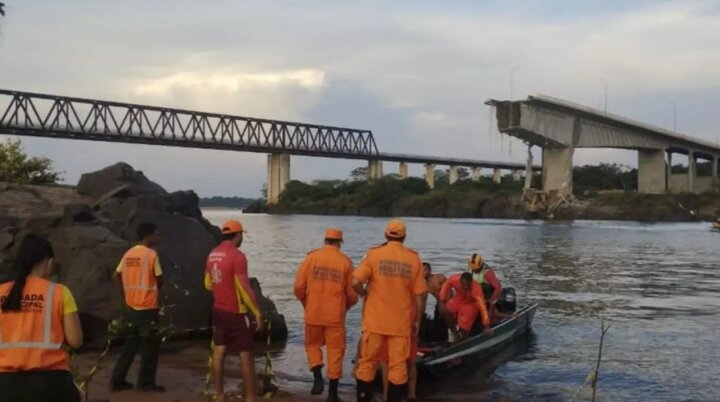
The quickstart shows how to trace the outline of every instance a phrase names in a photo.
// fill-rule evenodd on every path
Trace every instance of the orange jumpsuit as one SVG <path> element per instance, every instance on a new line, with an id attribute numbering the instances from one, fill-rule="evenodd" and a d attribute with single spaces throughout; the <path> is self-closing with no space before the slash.
<path id="1" fill-rule="evenodd" d="M 483 325 L 486 329 L 490 327 L 490 320 L 482 288 L 476 281 L 472 280 L 470 289 L 466 291 L 463 287 L 460 279 L 461 275 L 457 274 L 451 276 L 443 285 L 440 294 L 440 299 L 445 305 L 448 311 L 456 317 L 458 327 L 465 331 L 470 332 L 472 328 L 479 311 Z M 451 291 L 454 293 L 452 298 L 448 301 Z"/>
<path id="2" fill-rule="evenodd" d="M 415 318 L 410 317 L 415 305 L 415 296 L 427 294 L 427 288 L 422 275 L 422 265 L 420 257 L 415 251 L 405 247 L 399 241 L 390 241 L 382 245 L 371 249 L 353 274 L 357 280 L 367 284 L 367 298 L 363 314 L 362 326 L 363 332 L 360 349 L 360 354 L 356 378 L 367 383 L 374 381 L 378 361 L 386 347 L 388 352 L 389 380 L 392 384 L 401 385 L 407 382 L 407 363 L 411 347 L 411 332 Z"/>
<path id="3" fill-rule="evenodd" d="M 339 379 L 342 375 L 342 365 L 346 347 L 345 320 L 346 312 L 357 302 L 358 296 L 352 288 L 352 261 L 335 246 L 327 245 L 308 253 L 298 270 L 294 287 L 295 296 L 303 303 L 305 314 L 305 345 L 310 369 L 323 365 L 322 345 L 327 345 L 327 375 L 330 380 Z"/>

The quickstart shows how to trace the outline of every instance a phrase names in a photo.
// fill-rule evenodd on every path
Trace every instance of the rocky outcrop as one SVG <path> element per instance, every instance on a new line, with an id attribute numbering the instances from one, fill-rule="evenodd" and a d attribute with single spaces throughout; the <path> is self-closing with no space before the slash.
<path id="1" fill-rule="evenodd" d="M 77 187 L 78 193 L 89 196 L 97 200 L 109 193 L 115 191 L 121 187 L 130 194 L 135 195 L 164 195 L 168 193 L 159 185 L 146 178 L 142 172 L 134 170 L 130 165 L 121 162 L 96 172 L 88 173 L 82 175 Z"/>
<path id="2" fill-rule="evenodd" d="M 140 222 L 149 221 L 157 225 L 160 239 L 157 249 L 164 272 L 164 286 L 161 290 L 161 314 L 165 323 L 178 330 L 193 330 L 210 326 L 211 296 L 204 288 L 203 283 L 205 260 L 211 249 L 217 245 L 220 237 L 220 230 L 204 219 L 198 205 L 198 196 L 192 191 L 169 193 L 127 164 L 119 163 L 101 170 L 83 175 L 77 189 L 68 187 L 22 186 L 6 185 L 0 186 L 0 280 L 7 278 L 13 257 L 23 236 L 31 232 L 45 235 L 53 244 L 58 279 L 72 290 L 77 302 L 86 336 L 89 341 L 102 339 L 109 321 L 119 316 L 123 305 L 121 292 L 113 279 L 114 270 L 122 255 L 135 241 L 135 229 Z M 265 317 L 272 320 L 273 339 L 287 338 L 287 329 L 282 315 L 278 313 L 271 301 L 263 297 L 259 301 Z M 263 295 L 258 283 L 254 281 L 257 295 Z M 258 334 L 264 340 L 266 334 Z"/>

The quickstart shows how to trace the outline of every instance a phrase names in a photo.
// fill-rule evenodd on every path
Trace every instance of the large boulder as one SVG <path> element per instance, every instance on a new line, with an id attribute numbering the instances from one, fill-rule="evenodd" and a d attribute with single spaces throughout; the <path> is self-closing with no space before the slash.
<path id="1" fill-rule="evenodd" d="M 264 318 L 268 324 L 263 329 L 263 330 L 256 334 L 256 338 L 262 340 L 266 340 L 269 335 L 272 340 L 286 339 L 288 335 L 288 329 L 283 315 L 279 313 L 274 303 L 270 299 L 263 295 L 262 289 L 259 282 L 256 278 L 250 278 L 250 283 L 257 300 L 258 307 L 262 312 Z"/>
<path id="2" fill-rule="evenodd" d="M 122 188 L 125 194 L 140 195 L 150 194 L 151 195 L 164 195 L 168 193 L 159 185 L 148 179 L 142 172 L 134 170 L 128 163 L 120 162 L 116 164 L 95 172 L 83 174 L 78 184 L 78 193 L 93 197 L 97 199 L 106 195 L 110 192 Z"/>
<path id="3" fill-rule="evenodd" d="M 65 187 L 17 186 L 6 186 L 0 190 L 0 279 L 8 277 L 11 265 L 22 238 L 29 232 L 45 235 L 53 244 L 58 279 L 69 287 L 76 298 L 86 339 L 90 342 L 102 342 L 108 323 L 121 315 L 123 306 L 122 293 L 112 275 L 123 254 L 136 240 L 135 230 L 139 223 L 146 221 L 157 224 L 160 241 L 156 247 L 163 270 L 164 286 L 160 291 L 161 321 L 179 333 L 209 328 L 211 321 L 211 294 L 204 289 L 204 270 L 206 257 L 219 242 L 220 230 L 204 219 L 198 205 L 198 196 L 192 191 L 170 193 L 125 163 L 119 163 L 101 170 L 83 175 L 77 190 Z M 273 321 L 271 338 L 275 340 L 286 339 L 287 333 L 283 315 L 278 313 L 272 301 L 264 297 L 257 281 L 253 281 L 263 315 Z M 266 333 L 258 334 L 258 339 L 265 339 Z"/>

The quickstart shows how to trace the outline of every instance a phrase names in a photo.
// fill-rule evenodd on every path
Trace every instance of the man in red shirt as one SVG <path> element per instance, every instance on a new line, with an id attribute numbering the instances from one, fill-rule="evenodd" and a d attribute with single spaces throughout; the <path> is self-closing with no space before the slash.
<path id="1" fill-rule="evenodd" d="M 224 359 L 228 349 L 232 352 L 239 352 L 246 393 L 247 402 L 256 402 L 255 387 L 255 372 L 253 352 L 254 331 L 262 328 L 262 318 L 252 289 L 249 282 L 247 267 L 247 259 L 244 253 L 238 249 L 242 243 L 244 230 L 241 223 L 231 219 L 222 226 L 222 243 L 210 253 L 207 259 L 205 274 L 205 288 L 212 291 L 214 300 L 212 316 L 214 329 L 213 333 L 214 347 L 212 368 L 216 391 L 216 402 L 225 402 L 223 381 Z M 252 329 L 249 312 L 256 318 L 256 328 Z"/>

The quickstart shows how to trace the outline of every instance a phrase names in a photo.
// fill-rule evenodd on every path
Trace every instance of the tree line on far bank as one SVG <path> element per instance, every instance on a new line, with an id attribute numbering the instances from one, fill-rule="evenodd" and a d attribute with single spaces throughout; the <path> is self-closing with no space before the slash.
<path id="1" fill-rule="evenodd" d="M 477 181 L 471 180 L 469 169 L 458 168 L 458 181 L 450 185 L 448 169 L 434 171 L 435 186 L 431 189 L 423 177 L 410 177 L 402 180 L 395 173 L 367 182 L 367 168 L 360 167 L 353 170 L 348 178 L 343 180 L 318 180 L 308 183 L 295 180 L 289 182 L 280 197 L 279 204 L 268 207 L 261 201 L 254 204 L 245 211 L 253 212 L 339 214 L 449 216 L 456 214 L 463 216 L 505 215 L 514 211 L 523 189 L 524 180 L 515 181 L 510 174 L 503 176 L 501 183 L 495 183 L 491 177 L 483 176 Z M 589 166 L 578 166 L 573 169 L 573 179 L 576 194 L 592 195 L 597 192 L 608 190 L 630 191 L 637 188 L 637 170 L 619 164 L 602 164 Z M 537 173 L 533 178 L 533 187 L 541 188 L 541 176 Z"/>

